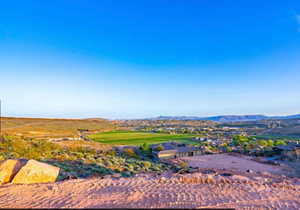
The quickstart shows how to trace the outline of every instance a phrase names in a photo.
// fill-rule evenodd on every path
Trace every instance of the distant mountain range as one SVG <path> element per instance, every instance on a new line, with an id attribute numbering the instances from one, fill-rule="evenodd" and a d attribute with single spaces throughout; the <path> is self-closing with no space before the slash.
<path id="1" fill-rule="evenodd" d="M 217 116 L 207 117 L 187 116 L 161 116 L 153 118 L 146 118 L 149 120 L 208 120 L 218 122 L 229 122 L 248 121 L 266 120 L 269 119 L 293 119 L 300 118 L 300 114 L 296 114 L 298 115 L 279 116 L 275 116 L 257 115 L 227 115 Z"/>

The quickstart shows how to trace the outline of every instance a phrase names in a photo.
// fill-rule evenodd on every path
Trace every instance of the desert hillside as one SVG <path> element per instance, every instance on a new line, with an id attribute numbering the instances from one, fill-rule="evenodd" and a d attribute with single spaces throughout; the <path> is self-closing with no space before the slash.
<path id="1" fill-rule="evenodd" d="M 69 137 L 73 137 L 77 135 L 77 129 L 86 129 L 98 131 L 109 131 L 115 129 L 115 125 L 110 121 L 103 119 L 98 118 L 96 119 L 56 119 L 34 118 L 22 118 L 4 117 L 1 122 L 2 128 L 4 133 L 10 135 L 16 135 L 28 137 L 39 138 L 50 138 Z"/>

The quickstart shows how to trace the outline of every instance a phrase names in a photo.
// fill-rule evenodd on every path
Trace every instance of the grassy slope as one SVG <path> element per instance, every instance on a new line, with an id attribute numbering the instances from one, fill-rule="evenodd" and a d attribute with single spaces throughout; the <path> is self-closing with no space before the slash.
<path id="1" fill-rule="evenodd" d="M 82 120 L 84 119 L 54 119 L 32 118 L 2 118 L 2 128 L 4 133 L 10 135 L 17 135 L 36 138 L 44 138 L 53 137 L 51 138 L 60 137 L 71 137 L 77 135 L 77 129 L 86 129 L 100 131 L 110 131 L 115 129 L 115 125 L 111 122 L 107 120 L 101 119 L 88 119 Z"/>
<path id="2" fill-rule="evenodd" d="M 89 136 L 92 140 L 103 143 L 117 145 L 140 145 L 144 143 L 147 143 L 152 144 L 165 142 L 170 141 L 177 141 L 187 143 L 194 143 L 196 142 L 190 140 L 193 136 L 194 135 L 179 134 L 171 135 L 173 134 L 155 133 L 140 132 L 128 131 L 111 131 L 113 132 L 108 132 L 93 134 Z"/>

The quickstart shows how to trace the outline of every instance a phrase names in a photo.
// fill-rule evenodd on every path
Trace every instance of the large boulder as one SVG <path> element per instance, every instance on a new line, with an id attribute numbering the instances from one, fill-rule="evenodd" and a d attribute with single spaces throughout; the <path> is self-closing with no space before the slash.
<path id="1" fill-rule="evenodd" d="M 58 176 L 60 168 L 44 163 L 34 160 L 29 160 L 21 169 L 16 175 L 12 181 L 12 183 L 19 184 L 44 183 L 48 183 L 55 182 Z"/>
<path id="2" fill-rule="evenodd" d="M 26 162 L 27 161 L 19 160 L 14 160 L 10 159 L 3 161 L 0 165 L 0 184 L 9 183 L 21 168 Z"/>

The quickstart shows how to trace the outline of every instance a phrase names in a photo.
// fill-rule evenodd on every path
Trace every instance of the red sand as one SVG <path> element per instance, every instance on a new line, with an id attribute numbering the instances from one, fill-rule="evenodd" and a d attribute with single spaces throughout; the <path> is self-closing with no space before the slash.
<path id="1" fill-rule="evenodd" d="M 289 167 L 285 166 L 280 166 L 272 165 L 261 163 L 251 160 L 252 157 L 248 156 L 240 155 L 236 156 L 225 154 L 216 154 L 212 155 L 203 155 L 199 156 L 187 157 L 180 158 L 180 159 L 188 162 L 190 166 L 194 167 L 203 168 L 225 169 L 229 170 L 240 171 L 244 172 L 249 169 L 255 172 L 266 172 L 274 174 L 278 174 L 282 175 L 283 174 L 287 175 L 289 174 L 293 174 L 293 169 Z"/>
<path id="2" fill-rule="evenodd" d="M 130 178 L 110 179 L 112 178 L 100 179 L 102 178 L 72 180 L 50 184 L 15 185 L 11 184 L 0 186 L 0 207 L 3 208 L 109 208 L 176 208 L 192 208 L 209 207 L 247 209 L 300 209 L 300 188 L 299 179 L 287 179 L 280 183 L 271 182 L 264 179 L 256 179 L 241 177 L 227 177 L 207 175 L 199 173 L 194 174 L 176 175 L 169 177 L 163 176 L 155 177 L 148 175 Z"/>

